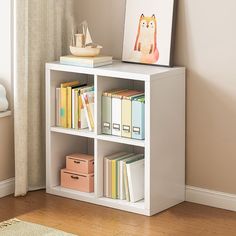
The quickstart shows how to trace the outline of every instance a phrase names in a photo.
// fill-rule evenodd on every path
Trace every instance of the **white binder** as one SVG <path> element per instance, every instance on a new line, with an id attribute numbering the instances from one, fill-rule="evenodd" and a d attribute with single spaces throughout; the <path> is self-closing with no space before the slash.
<path id="1" fill-rule="evenodd" d="M 119 136 L 121 136 L 121 98 L 116 97 L 112 97 L 112 135 Z"/>
<path id="2" fill-rule="evenodd" d="M 130 201 L 133 202 L 133 203 L 143 199 L 144 197 L 144 159 L 143 159 L 136 161 L 128 163 L 128 161 L 126 164 L 128 180 L 129 191 L 130 197 Z"/>

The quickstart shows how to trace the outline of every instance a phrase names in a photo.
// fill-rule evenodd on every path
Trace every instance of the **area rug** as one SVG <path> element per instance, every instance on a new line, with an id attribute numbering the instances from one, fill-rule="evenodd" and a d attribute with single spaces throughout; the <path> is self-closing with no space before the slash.
<path id="1" fill-rule="evenodd" d="M 3 236 L 76 236 L 72 234 L 71 234 L 58 230 L 40 225 L 27 222 L 21 221 L 17 219 L 13 219 L 0 223 L 0 235 Z"/>

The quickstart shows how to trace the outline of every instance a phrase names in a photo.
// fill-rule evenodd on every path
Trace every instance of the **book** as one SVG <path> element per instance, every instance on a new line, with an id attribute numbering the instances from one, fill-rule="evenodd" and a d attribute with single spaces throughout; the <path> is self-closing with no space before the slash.
<path id="1" fill-rule="evenodd" d="M 60 91 L 60 126 L 64 128 L 67 128 L 67 89 L 65 88 L 61 88 Z"/>
<path id="2" fill-rule="evenodd" d="M 92 101 L 94 103 L 94 87 L 92 84 L 91 86 L 87 86 L 81 89 L 80 92 L 79 98 L 80 104 L 80 108 L 81 108 L 79 112 L 80 114 L 80 128 L 85 129 L 85 128 L 89 128 L 90 131 L 92 131 L 94 127 L 94 121 L 92 121 L 94 109 L 94 105 L 92 105 Z M 89 104 L 89 99 L 87 96 L 86 98 L 86 94 L 90 94 L 91 100 L 90 98 L 91 104 Z M 91 95 L 92 93 L 93 95 Z"/>
<path id="3" fill-rule="evenodd" d="M 61 104 L 60 97 L 60 92 L 61 94 L 60 88 L 56 88 L 56 114 L 55 112 L 56 116 L 56 126 L 60 127 L 61 126 L 60 121 L 60 108 Z"/>
<path id="4" fill-rule="evenodd" d="M 129 196 L 128 181 L 126 167 L 126 162 L 129 161 L 135 160 L 139 160 L 144 158 L 144 155 L 142 154 L 135 154 L 130 157 L 120 161 L 120 182 L 119 180 L 120 185 L 119 190 L 120 188 L 120 199 L 123 200 L 129 200 Z"/>
<path id="5" fill-rule="evenodd" d="M 123 96 L 122 101 L 122 126 L 121 135 L 122 137 L 131 138 L 132 136 L 132 100 L 137 97 L 141 95 L 142 94 L 143 96 L 143 92 L 137 91 L 133 91 L 133 93 L 128 95 L 129 96 Z"/>
<path id="6" fill-rule="evenodd" d="M 112 57 L 110 56 L 105 56 L 87 57 L 78 57 L 71 55 L 67 55 L 69 56 L 61 56 L 60 59 L 60 63 L 68 65 L 79 66 L 83 67 L 87 67 L 91 68 L 96 67 L 107 65 L 113 64 L 112 63 Z"/>
<path id="7" fill-rule="evenodd" d="M 130 201 L 134 203 L 144 198 L 144 159 L 140 159 L 142 160 L 131 161 L 127 161 L 126 164 L 127 173 L 128 185 L 129 193 L 130 197 Z"/>
<path id="8" fill-rule="evenodd" d="M 111 155 L 109 155 L 104 157 L 104 196 L 110 198 L 112 197 L 112 173 L 111 168 L 112 168 L 111 164 L 111 160 L 124 155 L 128 153 L 125 152 L 117 152 L 119 153 L 115 153 Z"/>
<path id="9" fill-rule="evenodd" d="M 91 92 L 87 92 L 82 94 L 81 95 L 83 106 L 85 108 L 85 112 L 87 121 L 89 128 L 89 129 L 91 132 L 94 128 L 94 91 L 89 91 Z"/>
<path id="10" fill-rule="evenodd" d="M 61 102 L 61 107 L 60 122 L 62 127 L 67 128 L 71 128 L 71 91 L 72 87 L 80 86 L 79 85 L 80 81 L 73 81 L 69 82 L 66 82 L 61 84 L 61 94 L 60 98 Z"/>
<path id="11" fill-rule="evenodd" d="M 134 139 L 138 139 L 142 140 L 145 139 L 145 97 L 143 96 L 136 98 L 132 101 L 132 138 Z"/>
<path id="12" fill-rule="evenodd" d="M 118 174 L 117 161 L 128 157 L 133 154 L 128 153 L 124 155 L 122 155 L 120 156 L 111 160 L 112 170 L 112 198 L 114 199 L 118 199 L 118 181 L 119 183 Z"/>

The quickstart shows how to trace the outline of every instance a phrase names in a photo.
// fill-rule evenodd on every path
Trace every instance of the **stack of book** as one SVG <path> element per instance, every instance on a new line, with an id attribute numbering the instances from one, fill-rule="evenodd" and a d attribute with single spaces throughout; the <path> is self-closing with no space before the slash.
<path id="1" fill-rule="evenodd" d="M 87 57 L 79 57 L 71 55 L 67 55 L 69 56 L 64 56 L 60 57 L 60 63 L 68 65 L 72 65 L 76 66 L 87 67 L 91 68 L 98 67 L 106 65 L 108 65 L 112 64 L 112 57 L 110 56 L 105 56 Z"/>
<path id="2" fill-rule="evenodd" d="M 142 91 L 123 89 L 118 89 L 109 91 L 103 93 L 102 100 L 102 133 L 105 134 L 120 136 L 128 138 L 138 139 L 143 140 L 145 137 L 145 99 L 144 92 Z"/>
<path id="3" fill-rule="evenodd" d="M 104 196 L 108 198 L 116 199 L 125 200 L 132 202 L 136 202 L 142 200 L 144 197 L 144 154 L 139 154 L 120 152 L 104 157 Z"/>
<path id="4" fill-rule="evenodd" d="M 92 85 L 82 84 L 78 81 L 74 81 L 70 82 L 66 82 L 61 84 L 60 88 L 56 88 L 56 124 L 58 127 L 78 129 L 85 129 L 89 128 L 91 132 L 94 128 L 94 86 Z"/>

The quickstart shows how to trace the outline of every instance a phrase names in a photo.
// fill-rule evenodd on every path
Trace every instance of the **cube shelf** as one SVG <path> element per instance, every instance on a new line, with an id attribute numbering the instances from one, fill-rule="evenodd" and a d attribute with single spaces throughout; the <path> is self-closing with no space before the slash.
<path id="1" fill-rule="evenodd" d="M 65 65 L 56 62 L 46 64 L 46 176 L 47 184 L 46 189 L 47 193 L 109 207 L 149 216 L 160 212 L 185 200 L 185 68 L 181 67 L 168 68 L 124 63 L 115 60 L 112 65 L 96 68 L 88 68 Z M 101 133 L 101 100 L 103 92 L 115 88 L 141 89 L 145 91 L 145 140 L 138 140 L 109 135 L 105 135 Z M 135 203 L 128 202 L 123 200 L 109 199 L 103 196 L 103 157 L 118 151 L 125 151 L 145 154 L 145 195 L 143 200 Z M 87 130 L 81 130 L 67 129 L 55 126 L 55 90 L 62 82 L 76 80 L 88 83 L 94 83 L 95 89 L 95 106 L 94 110 L 95 126 L 94 133 Z M 75 152 L 93 154 L 95 163 L 94 178 L 94 193 L 85 193 L 60 187 L 60 169 L 65 167 L 65 156 Z"/>

